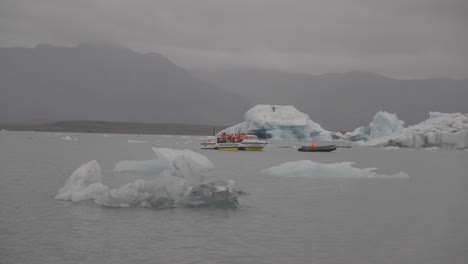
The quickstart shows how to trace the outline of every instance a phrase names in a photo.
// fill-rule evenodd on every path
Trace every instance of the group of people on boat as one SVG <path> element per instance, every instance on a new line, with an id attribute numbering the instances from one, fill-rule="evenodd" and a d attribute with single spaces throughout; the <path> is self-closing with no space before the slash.
<path id="1" fill-rule="evenodd" d="M 244 139 L 245 135 L 244 133 L 238 134 L 229 134 L 223 133 L 218 137 L 217 138 L 217 143 L 235 143 L 242 142 Z"/>

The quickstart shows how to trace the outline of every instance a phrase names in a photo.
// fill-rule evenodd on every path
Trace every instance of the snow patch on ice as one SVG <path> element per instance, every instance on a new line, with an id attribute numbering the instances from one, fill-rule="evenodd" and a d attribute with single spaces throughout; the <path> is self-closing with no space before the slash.
<path id="1" fill-rule="evenodd" d="M 304 139 L 327 140 L 331 140 L 333 133 L 322 128 L 319 124 L 312 121 L 308 115 L 297 110 L 294 106 L 288 105 L 264 105 L 260 104 L 255 106 L 246 112 L 244 116 L 246 121 L 228 128 L 219 132 L 218 134 L 225 133 L 246 133 L 251 132 L 263 137 L 275 139 Z"/>
<path id="2" fill-rule="evenodd" d="M 391 175 L 378 174 L 374 172 L 377 168 L 367 168 L 361 169 L 353 167 L 354 162 L 345 162 L 329 164 L 325 164 L 309 161 L 311 160 L 300 160 L 302 161 L 287 162 L 277 166 L 262 170 L 261 174 L 277 176 L 298 177 L 325 178 L 408 178 L 407 174 L 403 172 L 397 174 Z"/>

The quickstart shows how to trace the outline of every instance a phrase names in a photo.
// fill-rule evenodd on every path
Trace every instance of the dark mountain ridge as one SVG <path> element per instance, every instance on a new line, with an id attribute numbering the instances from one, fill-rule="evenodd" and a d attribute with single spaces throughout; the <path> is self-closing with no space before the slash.
<path id="1" fill-rule="evenodd" d="M 427 119 L 429 111 L 468 113 L 468 79 L 458 80 L 446 78 L 417 79 L 409 80 L 395 79 L 372 73 L 360 72 L 338 73 L 329 73 L 321 75 L 313 75 L 301 73 L 292 73 L 261 69 L 239 69 L 237 70 L 223 70 L 208 72 L 192 72 L 198 77 L 219 87 L 249 98 L 254 103 L 293 105 L 301 111 L 310 115 L 311 119 L 317 122 L 329 130 L 349 131 L 356 127 L 368 124 L 376 112 L 382 110 L 394 113 L 408 124 L 413 124 Z"/>
<path id="2" fill-rule="evenodd" d="M 32 120 L 47 120 L 51 121 L 68 120 L 96 120 L 164 123 L 219 124 L 230 124 L 241 121 L 244 112 L 251 106 L 246 99 L 233 93 L 224 91 L 195 77 L 160 54 L 152 53 L 141 54 L 119 45 L 104 43 L 86 43 L 73 47 L 57 47 L 46 44 L 39 45 L 34 48 L 0 48 L 0 87 L 2 95 L 0 99 L 0 122 L 16 123 Z"/>

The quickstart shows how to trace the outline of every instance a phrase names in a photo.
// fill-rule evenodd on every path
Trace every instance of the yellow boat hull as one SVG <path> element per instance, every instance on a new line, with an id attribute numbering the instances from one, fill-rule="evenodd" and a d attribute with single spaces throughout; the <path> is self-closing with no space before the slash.
<path id="1" fill-rule="evenodd" d="M 240 149 L 237 147 L 218 147 L 218 150 L 231 151 L 236 151 Z"/>

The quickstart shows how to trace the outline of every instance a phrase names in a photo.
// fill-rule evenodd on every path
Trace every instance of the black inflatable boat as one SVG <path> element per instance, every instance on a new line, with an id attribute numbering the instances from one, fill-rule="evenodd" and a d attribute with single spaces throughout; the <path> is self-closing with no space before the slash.
<path id="1" fill-rule="evenodd" d="M 329 152 L 333 151 L 337 149 L 337 146 L 333 145 L 328 145 L 326 146 L 319 146 L 312 148 L 309 146 L 303 146 L 298 149 L 298 151 L 305 152 Z"/>

